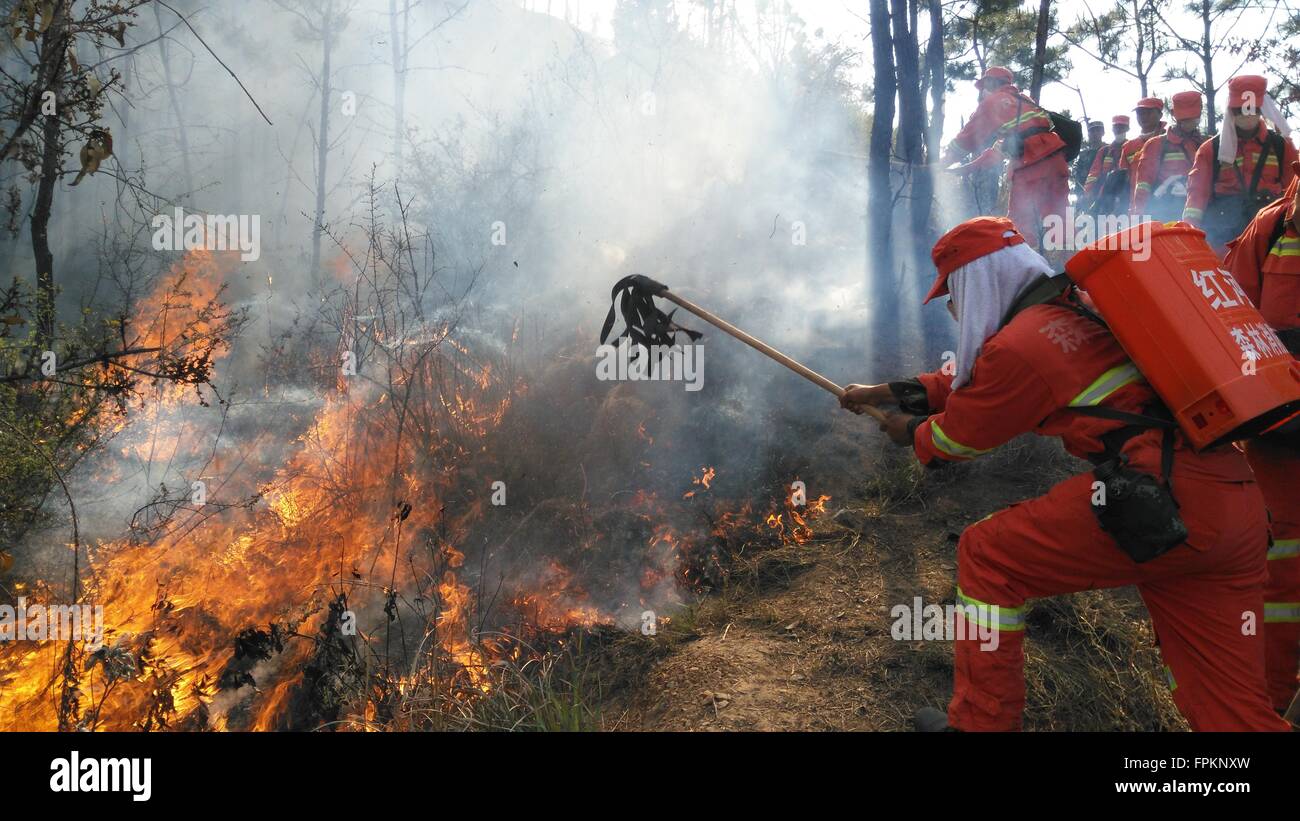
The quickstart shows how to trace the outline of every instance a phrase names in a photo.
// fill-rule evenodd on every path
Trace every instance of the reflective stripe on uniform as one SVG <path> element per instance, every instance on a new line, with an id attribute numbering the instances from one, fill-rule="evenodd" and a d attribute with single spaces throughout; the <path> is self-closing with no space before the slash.
<path id="1" fill-rule="evenodd" d="M 1291 559 L 1300 557 L 1300 539 L 1284 539 L 1275 541 L 1268 551 L 1267 556 L 1268 560 Z"/>
<path id="2" fill-rule="evenodd" d="M 1264 602 L 1264 623 L 1300 623 L 1300 602 Z"/>
<path id="3" fill-rule="evenodd" d="M 1198 220 L 1202 217 L 1204 213 L 1203 209 L 1193 208 L 1185 208 L 1183 215 L 1183 220 Z"/>
<path id="4" fill-rule="evenodd" d="M 938 449 L 946 454 L 959 458 L 970 459 L 987 453 L 992 449 L 980 450 L 966 446 L 951 439 L 933 419 L 930 423 L 933 442 Z"/>
<path id="5" fill-rule="evenodd" d="M 1300 237 L 1284 237 L 1279 238 L 1279 239 L 1269 252 L 1270 256 L 1288 257 L 1295 256 L 1300 256 Z"/>
<path id="6" fill-rule="evenodd" d="M 1044 117 L 1045 115 L 1032 109 L 1023 113 L 1017 118 L 1013 118 L 1002 125 L 999 131 L 1005 132 L 1011 129 L 1016 128 L 1034 119 Z"/>
<path id="7" fill-rule="evenodd" d="M 1072 407 L 1091 406 L 1099 404 L 1105 399 L 1119 389 L 1126 386 L 1143 380 L 1142 374 L 1133 363 L 1130 361 L 1110 369 L 1104 373 L 1068 404 Z"/>
<path id="8" fill-rule="evenodd" d="M 1274 166 L 1278 165 L 1277 157 L 1271 153 L 1265 160 L 1264 163 L 1265 167 L 1270 165 Z M 1244 158 L 1242 155 L 1238 155 L 1234 164 L 1238 166 L 1244 166 Z"/>
<path id="9" fill-rule="evenodd" d="M 1025 607 L 1009 607 L 987 603 L 966 595 L 958 586 L 957 591 L 957 601 L 960 608 L 975 607 L 975 622 L 980 626 L 988 628 L 1009 631 L 1023 631 L 1025 627 Z M 969 613 L 964 609 L 959 609 L 964 618 L 970 619 Z"/>
<path id="10" fill-rule="evenodd" d="M 1151 191 L 1151 185 L 1146 182 L 1139 182 L 1136 187 L 1136 190 L 1140 191 L 1144 191 L 1148 192 Z"/>

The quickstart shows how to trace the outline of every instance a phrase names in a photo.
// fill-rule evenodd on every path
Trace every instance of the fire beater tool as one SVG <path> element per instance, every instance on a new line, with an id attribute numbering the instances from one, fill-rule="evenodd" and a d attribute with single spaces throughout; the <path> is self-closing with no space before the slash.
<path id="1" fill-rule="evenodd" d="M 669 287 L 646 276 L 637 274 L 625 277 L 614 284 L 611 294 L 613 302 L 604 323 L 600 337 L 601 345 L 606 342 L 614 325 L 616 304 L 623 317 L 626 328 L 617 338 L 627 336 L 632 342 L 646 347 L 674 345 L 676 332 L 686 333 L 692 341 L 699 339 L 703 334 L 677 325 L 672 318 L 677 309 L 665 315 L 654 303 L 654 296 L 666 299 L 716 327 L 838 397 L 845 393 L 844 388 L 719 317 L 670 291 Z M 876 407 L 866 406 L 866 412 L 882 423 L 887 416 Z"/>

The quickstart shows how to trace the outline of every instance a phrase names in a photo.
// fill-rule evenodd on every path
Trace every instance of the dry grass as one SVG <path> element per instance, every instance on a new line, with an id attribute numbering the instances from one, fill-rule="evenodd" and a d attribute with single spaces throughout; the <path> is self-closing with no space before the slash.
<path id="1" fill-rule="evenodd" d="M 1086 467 L 1051 441 L 1023 438 L 977 462 L 937 471 L 922 470 L 903 452 L 884 451 L 867 472 L 859 498 L 836 500 L 839 515 L 819 521 L 814 543 L 760 553 L 733 569 L 728 585 L 679 617 L 677 634 L 626 648 L 627 653 L 654 650 L 661 654 L 613 703 L 620 717 L 614 726 L 641 729 L 834 729 L 909 730 L 916 708 L 946 705 L 952 690 L 952 645 L 941 641 L 895 641 L 890 634 L 890 608 L 919 596 L 928 604 L 951 604 L 955 594 L 956 534 L 987 513 L 1036 494 Z M 1088 591 L 1030 603 L 1026 646 L 1026 729 L 1044 731 L 1120 731 L 1185 729 L 1166 686 L 1145 610 L 1133 590 Z M 700 692 L 726 692 L 733 700 L 723 709 L 698 703 Z"/>

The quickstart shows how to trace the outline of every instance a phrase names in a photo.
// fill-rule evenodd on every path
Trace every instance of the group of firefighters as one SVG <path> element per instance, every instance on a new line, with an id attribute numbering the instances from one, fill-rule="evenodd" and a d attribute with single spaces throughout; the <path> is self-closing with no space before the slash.
<path id="1" fill-rule="evenodd" d="M 1127 522 L 1108 522 L 1095 504 L 1097 469 L 1061 482 L 1042 497 L 1013 505 L 965 529 L 958 546 L 957 600 L 1001 636 L 995 650 L 981 645 L 973 629 L 955 643 L 954 693 L 946 713 L 926 708 L 916 716 L 919 729 L 1018 730 L 1024 703 L 1023 650 L 1026 599 L 1135 584 L 1150 614 L 1174 702 L 1195 730 L 1287 730 L 1300 661 L 1300 413 L 1248 441 L 1195 449 L 1177 426 L 1159 424 L 1170 412 L 1081 289 L 1066 284 L 1040 252 L 1040 232 L 1049 216 L 1067 214 L 1071 170 L 1054 116 L 1017 88 L 1010 70 L 992 66 L 978 81 L 980 105 L 945 153 L 945 165 L 978 155 L 959 169 L 985 168 L 1010 159 L 1008 215 L 971 218 L 942 236 L 931 253 L 939 276 L 925 301 L 944 295 L 959 329 L 955 367 L 883 384 L 849 386 L 840 403 L 849 410 L 888 409 L 881 430 L 928 466 L 971 460 L 1026 432 L 1059 437 L 1068 451 L 1114 472 L 1129 471 L 1138 513 Z M 1205 230 L 1209 245 L 1276 335 L 1281 356 L 1300 352 L 1300 160 L 1263 76 L 1233 77 L 1222 129 L 1211 139 L 1201 133 L 1202 95 L 1190 90 L 1172 95 L 1172 128 L 1165 125 L 1163 100 L 1145 97 L 1135 105 L 1140 135 L 1129 139 L 1129 117 L 1112 118 L 1113 142 L 1103 145 L 1101 124 L 1094 121 L 1073 169 L 1083 213 L 1182 223 Z M 1143 538 L 1179 518 L 1178 534 L 1153 551 Z"/>

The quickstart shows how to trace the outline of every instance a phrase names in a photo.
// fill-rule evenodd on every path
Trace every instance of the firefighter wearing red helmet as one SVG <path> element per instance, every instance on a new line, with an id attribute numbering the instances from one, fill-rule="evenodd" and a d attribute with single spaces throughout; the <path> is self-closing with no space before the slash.
<path id="1" fill-rule="evenodd" d="M 1268 692 L 1274 707 L 1282 711 L 1294 700 L 1297 689 L 1297 669 L 1300 664 L 1300 494 L 1296 491 L 1300 465 L 1300 421 L 1294 419 L 1288 426 L 1247 443 L 1247 456 L 1263 492 L 1271 518 L 1272 540 L 1268 553 L 1268 585 L 1265 592 L 1264 630 Z M 1285 195 L 1261 210 L 1236 240 L 1230 242 L 1225 265 L 1292 353 L 1300 356 L 1300 176 L 1300 163 L 1292 164 L 1293 178 Z"/>
<path id="2" fill-rule="evenodd" d="M 967 155 L 983 152 L 966 169 L 986 167 L 1003 156 L 1010 159 L 1008 213 L 1012 220 L 1027 230 L 1026 240 L 1036 247 L 1040 233 L 1045 229 L 1048 217 L 1054 215 L 1063 222 L 1068 205 L 1070 175 L 1065 142 L 1053 129 L 1053 122 L 1045 110 L 1018 89 L 1011 71 L 1003 66 L 990 66 L 976 83 L 981 101 L 971 118 L 955 137 L 945 153 L 943 163 L 948 165 Z M 992 146 L 1000 142 L 1000 150 Z"/>
<path id="3" fill-rule="evenodd" d="M 1203 105 L 1201 93 L 1194 91 L 1183 91 L 1172 97 L 1172 114 L 1175 124 L 1164 133 L 1153 137 L 1144 144 L 1132 166 L 1133 193 L 1130 211 L 1133 216 L 1149 216 L 1160 222 L 1180 219 L 1186 199 L 1188 174 L 1192 167 L 1196 152 L 1205 139 L 1199 128 Z"/>
<path id="4" fill-rule="evenodd" d="M 1166 124 L 1162 118 L 1164 107 L 1163 101 L 1156 97 L 1148 97 L 1139 100 L 1134 109 L 1140 131 L 1139 135 L 1127 141 L 1123 147 L 1119 168 L 1131 171 L 1133 164 L 1146 143 L 1154 137 L 1164 133 Z"/>
<path id="5" fill-rule="evenodd" d="M 1160 119 L 1165 104 L 1158 98 L 1150 97 L 1139 100 L 1134 109 L 1141 132 L 1137 137 L 1126 140 L 1120 148 L 1113 168 L 1103 181 L 1099 183 L 1095 198 L 1093 212 L 1099 214 L 1126 214 L 1129 210 L 1133 186 L 1132 179 L 1133 164 L 1146 142 L 1153 137 L 1164 133 L 1164 122 Z"/>
<path id="6" fill-rule="evenodd" d="M 1222 253 L 1228 241 L 1236 237 L 1263 205 L 1283 194 L 1293 177 L 1292 165 L 1298 158 L 1296 148 L 1289 139 L 1290 128 L 1267 92 L 1267 78 L 1257 75 L 1243 75 L 1230 79 L 1228 109 L 1219 134 L 1199 147 L 1190 173 L 1183 219 L 1204 229 L 1211 243 Z"/>
<path id="7" fill-rule="evenodd" d="M 1084 185 L 1084 207 L 1090 207 L 1104 186 L 1106 180 L 1112 172 L 1118 168 L 1123 148 L 1127 140 L 1127 135 L 1130 128 L 1130 118 L 1126 115 L 1117 115 L 1112 118 L 1112 142 L 1108 144 L 1095 156 Z"/>
<path id="8" fill-rule="evenodd" d="M 1027 432 L 1060 437 L 1069 451 L 1099 465 L 1096 473 L 1083 473 L 1058 484 L 1044 496 L 1001 510 L 966 529 L 959 540 L 954 691 L 946 716 L 928 709 L 916 716 L 920 729 L 1013 730 L 1021 726 L 1026 687 L 1022 675 L 1027 600 L 1095 588 L 1136 585 L 1151 614 L 1173 699 L 1195 730 L 1285 730 L 1287 726 L 1267 705 L 1261 637 L 1242 630 L 1242 613 L 1262 611 L 1268 526 L 1261 494 L 1242 453 L 1228 447 L 1194 452 L 1176 428 L 1147 428 L 1113 418 L 1115 414 L 1155 416 L 1164 405 L 1104 324 L 1091 317 L 1077 292 L 1062 286 L 1040 254 L 1003 217 L 974 218 L 944 235 L 932 250 L 938 277 L 926 300 L 950 293 L 949 309 L 959 324 L 955 373 L 928 373 L 906 382 L 850 386 L 840 401 L 847 409 L 862 413 L 866 405 L 898 405 L 881 427 L 898 444 L 912 447 L 918 459 L 929 467 L 971 460 Z M 1171 531 L 1120 540 L 1110 534 L 1124 530 L 1094 508 L 1096 476 L 1148 490 L 1126 497 L 1116 484 L 1113 498 L 1141 499 L 1136 509 L 1120 503 L 1130 525 Z"/>
<path id="9" fill-rule="evenodd" d="M 1104 143 L 1105 124 L 1099 120 L 1089 120 L 1087 130 L 1089 139 L 1082 147 L 1072 167 L 1072 178 L 1080 197 L 1084 196 L 1089 173 L 1097 157 L 1106 147 Z"/>

